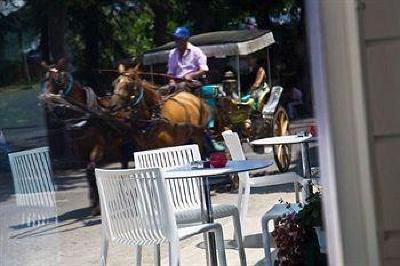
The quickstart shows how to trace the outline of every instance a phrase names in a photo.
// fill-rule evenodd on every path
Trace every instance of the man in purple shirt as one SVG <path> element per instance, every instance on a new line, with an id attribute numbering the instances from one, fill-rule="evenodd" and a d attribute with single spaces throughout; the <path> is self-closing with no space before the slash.
<path id="1" fill-rule="evenodd" d="M 200 78 L 209 70 L 207 64 L 207 58 L 201 49 L 191 44 L 188 40 L 191 35 L 189 30 L 185 27 L 177 27 L 173 35 L 175 40 L 176 48 L 170 51 L 168 65 L 168 73 L 171 77 L 168 87 L 173 90 L 187 88 L 194 89 L 201 86 Z"/>

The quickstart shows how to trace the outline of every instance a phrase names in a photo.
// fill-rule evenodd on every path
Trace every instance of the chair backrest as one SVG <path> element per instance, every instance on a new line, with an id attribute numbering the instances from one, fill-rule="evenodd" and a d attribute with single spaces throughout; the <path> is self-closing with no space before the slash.
<path id="1" fill-rule="evenodd" d="M 198 145 L 194 144 L 195 145 L 189 145 L 177 146 L 145 151 L 139 152 L 134 152 L 135 168 L 151 168 L 158 167 L 164 169 L 170 169 L 188 165 L 192 162 L 201 160 L 201 157 Z"/>
<path id="2" fill-rule="evenodd" d="M 225 130 L 222 134 L 225 144 L 231 155 L 232 160 L 246 160 L 246 158 L 242 148 L 241 142 L 239 137 L 237 133 L 230 130 Z M 241 184 L 245 184 L 250 181 L 249 180 L 249 173 L 247 172 L 243 172 L 238 174 Z"/>
<path id="3" fill-rule="evenodd" d="M 18 206 L 37 207 L 56 207 L 55 188 L 52 179 L 52 172 L 49 154 L 49 147 L 42 147 L 34 149 L 20 152 L 17 152 L 8 154 L 13 178 L 17 204 Z"/>
<path id="4" fill-rule="evenodd" d="M 198 145 L 185 145 L 181 146 L 178 146 L 146 151 L 134 153 L 135 167 L 139 169 L 158 167 L 164 169 L 169 169 L 186 166 L 194 161 L 200 161 L 201 157 Z M 199 191 L 201 182 L 200 178 L 182 178 L 178 179 L 167 179 L 167 188 L 171 196 L 171 198 L 176 210 L 179 210 L 191 208 L 198 208 L 201 203 L 201 197 Z"/>
<path id="5" fill-rule="evenodd" d="M 177 239 L 177 231 L 175 218 L 170 200 L 165 188 L 165 184 L 159 168 L 154 168 L 150 169 L 109 170 L 95 169 L 97 183 L 101 205 L 102 220 L 104 228 L 106 232 L 112 241 L 121 242 L 132 246 L 139 245 L 151 245 L 158 244 Z"/>
<path id="6" fill-rule="evenodd" d="M 239 180 L 238 197 L 237 206 L 239 209 L 242 231 L 244 235 L 245 232 L 246 217 L 247 215 L 248 207 L 250 191 L 250 179 L 249 172 L 243 172 L 239 173 L 238 172 Z M 237 133 L 230 130 L 225 130 L 222 134 L 225 144 L 231 155 L 232 160 L 247 160 L 243 151 L 240 139 Z"/>
<path id="7" fill-rule="evenodd" d="M 240 212 L 242 231 L 244 233 L 245 219 L 248 209 L 249 197 L 251 184 L 250 183 L 250 177 L 249 172 L 243 172 L 238 174 L 240 183 L 239 184 L 238 197 L 238 201 L 237 205 Z M 240 139 L 237 133 L 230 130 L 227 130 L 222 133 L 225 143 L 230 153 L 233 160 L 245 160 L 246 158 L 241 145 Z M 286 173 L 277 175 L 268 175 L 268 179 L 264 179 L 266 176 L 253 177 L 253 181 L 262 179 L 258 186 L 265 186 L 276 185 L 281 184 L 294 183 L 297 175 L 293 172 Z"/>
<path id="8" fill-rule="evenodd" d="M 274 113 L 279 103 L 279 101 L 283 91 L 283 88 L 279 86 L 274 86 L 271 91 L 270 96 L 268 101 L 264 106 L 262 112 L 263 116 L 267 117 L 268 116 L 273 116 Z"/>

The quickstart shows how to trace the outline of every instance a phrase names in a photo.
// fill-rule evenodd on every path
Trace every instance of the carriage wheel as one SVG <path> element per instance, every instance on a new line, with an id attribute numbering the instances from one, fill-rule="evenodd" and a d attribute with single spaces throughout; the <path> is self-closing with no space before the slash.
<path id="1" fill-rule="evenodd" d="M 289 135 L 289 120 L 288 115 L 286 111 L 282 106 L 278 106 L 273 118 L 273 136 L 285 136 Z M 273 148 L 274 159 L 277 165 L 280 172 L 286 172 L 289 168 L 291 160 L 291 149 L 290 145 L 274 145 Z"/>

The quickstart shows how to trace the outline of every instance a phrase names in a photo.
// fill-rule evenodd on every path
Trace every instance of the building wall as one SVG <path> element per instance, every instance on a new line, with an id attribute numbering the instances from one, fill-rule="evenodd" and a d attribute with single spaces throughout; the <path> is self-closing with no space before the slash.
<path id="1" fill-rule="evenodd" d="M 364 69 L 367 104 L 367 109 L 369 116 L 372 134 L 372 148 L 371 156 L 374 168 L 375 193 L 376 206 L 378 221 L 378 231 L 382 258 L 385 265 L 400 265 L 400 212 L 398 208 L 400 204 L 400 193 L 398 189 L 400 182 L 400 100 L 400 0 L 363 0 L 360 11 L 361 45 L 364 50 Z"/>
<path id="2" fill-rule="evenodd" d="M 369 119 L 367 88 L 365 61 L 363 45 L 360 45 L 360 23 L 359 19 L 361 0 L 306 0 L 307 34 L 309 39 L 316 118 L 319 132 L 319 147 L 321 174 L 321 180 L 323 184 L 323 202 L 325 223 L 327 232 L 329 264 L 335 266 L 347 265 L 354 266 L 377 266 L 382 265 L 377 222 L 379 205 L 376 204 L 376 182 L 377 176 L 374 171 L 373 155 L 375 151 L 371 144 L 374 140 Z"/>

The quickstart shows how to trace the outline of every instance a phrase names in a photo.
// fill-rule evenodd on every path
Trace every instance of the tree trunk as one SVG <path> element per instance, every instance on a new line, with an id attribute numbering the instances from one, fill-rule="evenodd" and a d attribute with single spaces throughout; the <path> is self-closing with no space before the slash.
<path id="1" fill-rule="evenodd" d="M 55 63 L 56 60 L 65 57 L 65 37 L 67 12 L 66 1 L 48 1 L 44 8 L 45 8 L 44 12 L 45 16 L 43 19 L 41 30 L 41 42 L 42 60 L 49 62 Z M 61 159 L 65 157 L 66 153 L 65 135 L 64 134 L 65 129 L 63 125 L 57 125 L 49 118 L 49 114 L 46 112 L 46 119 L 48 131 L 48 139 L 52 157 Z"/>
<path id="2" fill-rule="evenodd" d="M 55 61 L 65 56 L 65 42 L 66 20 L 67 9 L 64 1 L 48 1 L 48 36 L 49 52 L 49 56 L 52 61 Z"/>
<path id="3" fill-rule="evenodd" d="M 21 57 L 22 63 L 24 69 L 26 80 L 29 82 L 31 82 L 31 77 L 29 69 L 26 58 L 24 51 L 23 38 L 23 34 L 22 30 L 18 30 L 17 37 L 18 35 L 18 40 L 20 48 Z"/>
<path id="4" fill-rule="evenodd" d="M 49 62 L 50 58 L 49 45 L 48 23 L 48 16 L 47 14 L 43 14 L 41 18 L 40 28 L 41 31 L 40 36 L 40 44 L 41 60 L 43 60 L 47 62 Z"/>
<path id="5" fill-rule="evenodd" d="M 99 29 L 100 11 L 96 3 L 93 5 L 91 5 L 84 10 L 84 12 L 86 15 L 86 20 L 82 21 L 83 25 L 82 35 L 86 48 L 84 52 L 84 61 L 83 70 L 89 86 L 90 86 L 96 89 L 98 87 L 96 73 L 90 70 L 97 69 L 99 65 L 99 61 L 100 55 L 99 51 L 100 33 Z"/>
<path id="6" fill-rule="evenodd" d="M 167 42 L 168 40 L 167 23 L 168 25 L 168 13 L 171 11 L 169 5 L 160 1 L 152 1 L 149 5 L 152 10 L 154 14 L 154 22 L 153 39 L 154 43 L 156 46 L 161 45 Z"/>

